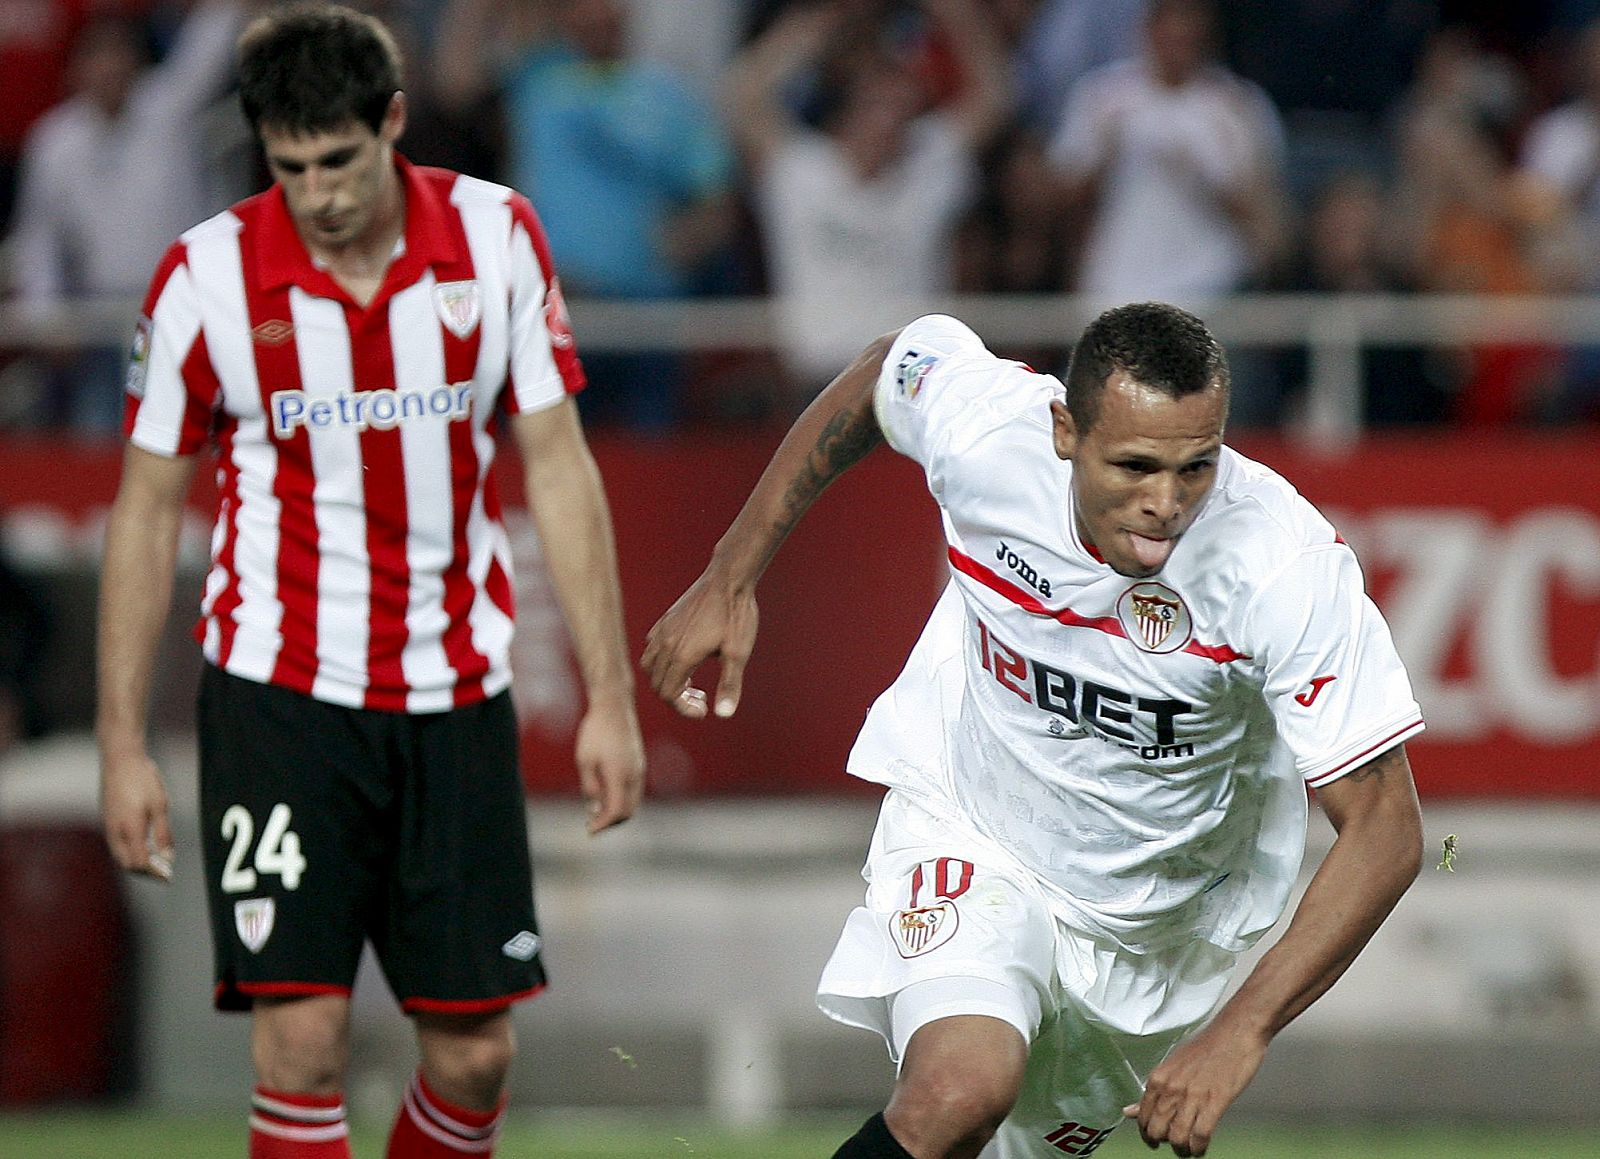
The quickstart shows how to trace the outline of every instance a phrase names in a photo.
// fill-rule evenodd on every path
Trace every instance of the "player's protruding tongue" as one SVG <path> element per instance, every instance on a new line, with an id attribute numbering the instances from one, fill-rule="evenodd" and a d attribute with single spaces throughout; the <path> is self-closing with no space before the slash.
<path id="1" fill-rule="evenodd" d="M 1163 567 L 1171 553 L 1174 543 L 1172 539 L 1152 539 L 1130 531 L 1128 535 L 1135 556 L 1142 566 L 1155 571 Z"/>

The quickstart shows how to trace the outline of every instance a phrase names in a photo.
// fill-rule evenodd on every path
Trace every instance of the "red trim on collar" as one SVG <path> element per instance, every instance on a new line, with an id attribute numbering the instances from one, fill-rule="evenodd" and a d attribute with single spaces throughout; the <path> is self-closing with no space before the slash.
<path id="1" fill-rule="evenodd" d="M 437 170 L 417 167 L 396 152 L 395 165 L 404 186 L 406 201 L 405 251 L 391 266 L 374 304 L 386 296 L 390 285 L 409 285 L 427 268 L 451 261 L 465 249 L 464 235 L 447 199 L 456 175 Z M 281 186 L 276 183 L 259 197 L 254 250 L 257 286 L 266 291 L 294 284 L 321 297 L 349 298 L 334 280 L 314 264 L 306 246 L 296 229 Z"/>

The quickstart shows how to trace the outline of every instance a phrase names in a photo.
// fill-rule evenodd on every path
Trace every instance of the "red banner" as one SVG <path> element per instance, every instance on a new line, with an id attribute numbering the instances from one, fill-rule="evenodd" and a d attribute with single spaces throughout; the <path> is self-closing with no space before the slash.
<path id="1" fill-rule="evenodd" d="M 1428 732 L 1409 745 L 1419 785 L 1428 796 L 1600 798 L 1600 451 L 1591 437 L 1440 434 L 1367 440 L 1348 453 L 1326 458 L 1282 441 L 1247 439 L 1240 448 L 1281 471 L 1333 519 L 1361 556 L 1373 596 L 1384 609 L 1429 722 Z M 640 687 L 653 793 L 659 796 L 871 792 L 842 773 L 845 755 L 871 700 L 896 674 L 947 574 L 936 511 L 915 464 L 881 450 L 827 491 L 781 551 L 760 588 L 761 630 L 738 717 L 730 721 L 683 722 Z M 614 510 L 630 641 L 635 657 L 652 622 L 695 577 L 776 445 L 777 432 L 731 431 L 661 440 L 596 434 L 594 444 Z M 525 520 L 512 515 L 519 552 L 520 619 L 515 658 L 530 786 L 537 791 L 570 791 L 574 781 L 570 749 L 581 689 Z M 110 448 L 19 443 L 0 446 L 0 498 L 12 542 L 91 553 L 116 482 L 118 453 Z M 192 538 L 203 536 L 211 497 L 209 480 L 197 480 Z M 510 507 L 519 494 L 514 453 L 505 455 L 503 477 Z"/>

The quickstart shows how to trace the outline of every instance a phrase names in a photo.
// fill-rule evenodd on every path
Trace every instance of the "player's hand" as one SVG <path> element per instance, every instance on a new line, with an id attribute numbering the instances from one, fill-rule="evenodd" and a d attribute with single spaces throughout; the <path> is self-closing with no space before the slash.
<path id="1" fill-rule="evenodd" d="M 717 717 L 732 717 L 742 694 L 743 673 L 754 646 L 760 614 L 752 591 L 729 591 L 708 569 L 650 629 L 641 663 L 655 692 L 683 716 L 698 720 L 708 714 L 707 692 L 689 683 L 697 667 L 713 656 L 720 658 L 721 668 L 711 708 Z"/>
<path id="2" fill-rule="evenodd" d="M 101 801 L 104 829 L 113 858 L 124 870 L 166 881 L 171 879 L 175 854 L 171 832 L 167 791 L 156 764 L 144 753 L 113 756 L 103 755 L 101 763 Z"/>
<path id="3" fill-rule="evenodd" d="M 631 697 L 591 702 L 579 726 L 575 746 L 581 791 L 587 803 L 587 830 L 592 835 L 627 820 L 637 811 L 642 797 L 645 775 L 644 748 Z"/>
<path id="4" fill-rule="evenodd" d="M 1151 1074 L 1141 1101 L 1124 1109 L 1125 1116 L 1137 1119 L 1141 1137 L 1152 1150 L 1168 1144 L 1177 1157 L 1205 1156 L 1221 1115 L 1246 1087 L 1260 1067 L 1267 1045 L 1266 1037 L 1214 1023 L 1190 1039 L 1178 1045 Z"/>

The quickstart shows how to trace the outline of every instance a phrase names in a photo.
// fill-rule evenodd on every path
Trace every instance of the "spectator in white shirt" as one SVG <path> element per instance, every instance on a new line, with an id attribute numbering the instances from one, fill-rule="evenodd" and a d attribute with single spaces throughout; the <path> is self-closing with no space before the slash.
<path id="1" fill-rule="evenodd" d="M 200 116 L 231 75 L 233 42 L 243 7 L 237 0 L 200 0 L 187 16 L 175 45 L 158 65 L 149 61 L 143 27 L 122 17 L 103 16 L 88 24 L 73 45 L 68 77 L 72 96 L 38 119 L 24 144 L 19 200 L 11 244 L 17 302 L 35 320 L 46 323 L 71 301 L 138 297 L 172 237 L 219 206 L 208 171 Z M 90 344 L 59 361 L 48 418 L 94 434 L 117 430 L 122 409 L 122 351 Z"/>

